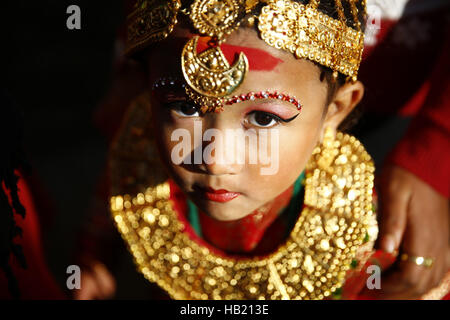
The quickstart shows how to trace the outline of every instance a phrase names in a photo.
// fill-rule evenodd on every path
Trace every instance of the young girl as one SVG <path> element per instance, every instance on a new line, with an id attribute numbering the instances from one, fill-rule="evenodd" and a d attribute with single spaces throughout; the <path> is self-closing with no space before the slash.
<path id="1" fill-rule="evenodd" d="M 364 86 L 356 79 L 363 48 L 364 1 L 294 1 L 290 0 L 246 1 L 240 0 L 150 1 L 140 0 L 131 6 L 128 18 L 127 53 L 148 67 L 148 92 L 134 101 L 111 151 L 111 211 L 119 231 L 130 249 L 138 269 L 149 281 L 158 285 L 164 294 L 177 299 L 300 299 L 355 298 L 364 287 L 379 289 L 379 268 L 392 263 L 393 257 L 372 250 L 378 231 L 373 204 L 373 163 L 358 140 L 339 131 L 344 121 L 363 97 Z M 432 260 L 423 256 L 422 266 L 431 267 Z"/>

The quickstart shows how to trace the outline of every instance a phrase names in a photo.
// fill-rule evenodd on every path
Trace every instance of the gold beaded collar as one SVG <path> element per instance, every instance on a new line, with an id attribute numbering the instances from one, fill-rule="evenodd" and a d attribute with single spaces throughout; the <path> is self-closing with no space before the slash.
<path id="1" fill-rule="evenodd" d="M 374 167 L 370 157 L 359 142 L 353 137 L 339 132 L 334 141 L 329 141 L 315 149 L 306 168 L 306 177 L 304 207 L 287 241 L 270 255 L 243 260 L 219 256 L 190 238 L 185 231 L 185 225 L 179 219 L 169 198 L 170 189 L 153 143 L 150 127 L 151 119 L 147 99 L 141 98 L 130 110 L 121 132 L 112 149 L 110 158 L 112 187 L 111 212 L 117 227 L 132 254 L 138 270 L 151 282 L 156 283 L 174 299 L 321 299 L 329 296 L 342 285 L 352 260 L 362 248 L 371 249 L 378 230 L 372 206 L 373 173 Z"/>

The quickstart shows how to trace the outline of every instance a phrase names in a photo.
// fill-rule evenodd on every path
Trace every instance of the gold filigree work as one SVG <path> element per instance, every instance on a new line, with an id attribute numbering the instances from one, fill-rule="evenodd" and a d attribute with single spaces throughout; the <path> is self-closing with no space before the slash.
<path id="1" fill-rule="evenodd" d="M 168 37 L 177 23 L 177 16 L 178 12 L 181 7 L 181 0 L 141 0 L 136 3 L 134 11 L 127 16 L 127 25 L 126 54 L 130 55 L 150 43 L 162 40 Z"/>
<path id="2" fill-rule="evenodd" d="M 229 64 L 220 48 L 220 44 L 224 41 L 224 38 L 238 28 L 241 21 L 245 13 L 245 0 L 195 0 L 191 6 L 190 18 L 194 26 L 200 34 L 210 36 L 214 44 L 208 49 L 197 56 L 197 36 L 187 42 L 182 53 L 182 66 L 183 74 L 189 86 L 200 95 L 204 95 L 207 102 L 210 102 L 214 98 L 222 98 L 230 94 L 240 86 L 248 70 L 248 61 L 245 55 L 241 52 L 238 59 L 231 68 Z M 208 105 L 202 105 L 202 109 L 211 109 L 211 103 Z M 212 108 L 216 111 L 222 109 L 216 108 Z M 218 104 L 217 100 L 214 104 Z"/>
<path id="3" fill-rule="evenodd" d="M 237 60 L 232 67 L 230 65 L 219 47 L 213 47 L 206 50 L 199 54 L 197 54 L 198 35 L 188 41 L 183 50 L 181 60 L 183 74 L 186 81 L 191 88 L 200 94 L 207 97 L 218 98 L 222 98 L 230 94 L 242 83 L 245 76 L 248 71 L 248 62 L 246 57 L 242 52 Z"/>
<path id="4" fill-rule="evenodd" d="M 240 20 L 245 13 L 245 0 L 195 0 L 191 7 L 190 18 L 195 28 L 202 34 L 218 39 L 219 41 L 239 27 Z"/>
<path id="5" fill-rule="evenodd" d="M 272 46 L 292 53 L 298 58 L 305 58 L 316 62 L 348 76 L 356 81 L 364 44 L 364 34 L 347 26 L 345 20 L 335 20 L 308 5 L 304 5 L 288 0 L 272 0 L 261 10 L 258 27 L 261 33 L 262 39 Z"/>

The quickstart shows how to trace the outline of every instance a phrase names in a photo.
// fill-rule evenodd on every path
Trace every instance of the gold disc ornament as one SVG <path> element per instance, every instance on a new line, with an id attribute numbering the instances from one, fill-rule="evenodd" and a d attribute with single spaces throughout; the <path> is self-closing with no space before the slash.
<path id="1" fill-rule="evenodd" d="M 173 30 L 175 26 L 178 22 L 177 17 L 179 11 L 181 7 L 181 0 L 171 0 L 167 1 L 163 0 L 140 0 L 136 2 L 134 9 L 127 17 L 127 29 L 126 50 L 126 55 L 130 56 L 137 51 L 145 47 L 150 43 L 152 43 L 166 39 Z"/>
<path id="2" fill-rule="evenodd" d="M 245 0 L 197 0 L 192 4 L 190 16 L 194 26 L 200 33 L 218 39 L 219 41 L 232 32 L 238 27 L 241 19 L 245 13 Z"/>

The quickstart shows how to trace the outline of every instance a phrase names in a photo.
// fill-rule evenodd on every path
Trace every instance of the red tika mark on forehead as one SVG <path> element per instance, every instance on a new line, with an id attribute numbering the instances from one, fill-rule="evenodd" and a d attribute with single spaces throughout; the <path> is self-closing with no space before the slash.
<path id="1" fill-rule="evenodd" d="M 240 46 L 236 46 L 227 44 L 222 44 L 220 47 L 226 58 L 231 65 L 237 58 L 240 52 L 243 52 L 247 56 L 249 63 L 249 70 L 254 71 L 271 71 L 275 69 L 277 65 L 284 61 L 273 56 L 267 52 L 260 49 Z M 209 48 L 208 42 L 212 39 L 208 37 L 201 37 L 198 42 L 197 52 L 199 53 Z"/>

